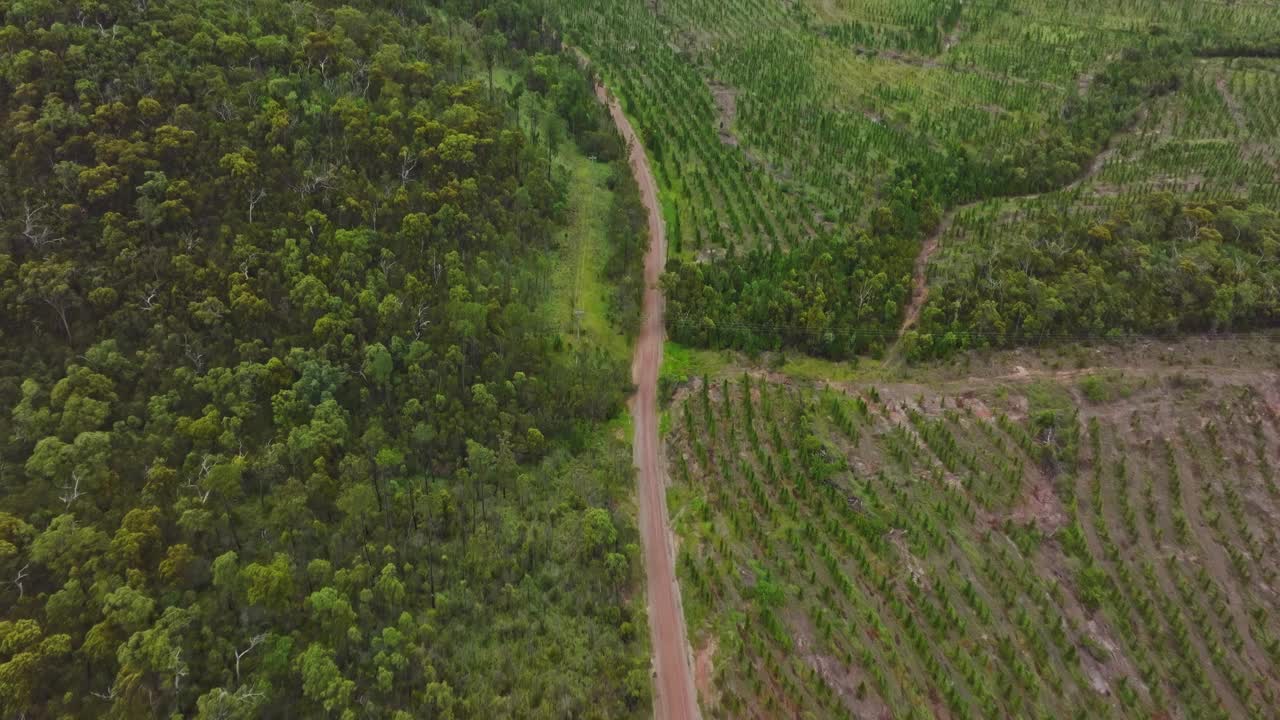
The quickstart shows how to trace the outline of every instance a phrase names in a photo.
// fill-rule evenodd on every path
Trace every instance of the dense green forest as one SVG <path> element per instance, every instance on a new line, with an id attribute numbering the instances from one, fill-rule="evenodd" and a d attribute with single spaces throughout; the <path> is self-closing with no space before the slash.
<path id="1" fill-rule="evenodd" d="M 585 344 L 570 344 L 536 310 L 549 290 L 537 260 L 557 246 L 570 204 L 555 148 L 570 140 L 601 162 L 623 163 L 620 145 L 585 78 L 540 17 L 519 3 L 225 2 L 0 0 L 0 310 L 0 715 L 7 717 L 611 717 L 645 713 L 650 696 L 643 605 L 632 600 L 638 564 L 629 448 L 601 425 L 616 415 L 629 388 L 626 361 Z M 644 232 L 633 185 L 620 181 L 611 213 L 617 322 L 634 318 Z M 499 68 L 517 76 L 515 91 L 494 86 Z"/>
<path id="2" fill-rule="evenodd" d="M 1203 204 L 1184 202 L 1167 193 L 1150 197 L 1128 212 L 1118 212 L 1098 223 L 1067 213 L 1048 213 L 1036 217 L 1022 233 L 1004 229 L 996 243 L 981 237 L 948 258 L 922 317 L 922 330 L 907 334 L 908 349 L 918 357 L 945 355 L 960 349 L 1083 337 L 1099 338 L 1136 333 L 1165 335 L 1189 331 L 1245 330 L 1280 322 L 1280 213 L 1244 203 Z"/>

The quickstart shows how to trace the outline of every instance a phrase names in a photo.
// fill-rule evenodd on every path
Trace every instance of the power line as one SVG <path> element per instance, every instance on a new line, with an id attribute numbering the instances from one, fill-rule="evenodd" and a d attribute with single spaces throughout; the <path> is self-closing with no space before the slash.
<path id="1" fill-rule="evenodd" d="M 1072 8 L 1073 12 L 1067 10 L 1065 4 L 1056 8 L 1041 6 L 1028 6 L 1015 3 L 1002 3 L 965 1 L 960 3 L 960 17 L 963 18 L 970 9 L 985 10 L 992 13 L 991 17 L 999 18 L 997 14 L 1036 24 L 1053 25 L 1097 32 L 1146 36 L 1151 34 L 1145 30 L 1120 27 L 1111 27 L 1070 22 L 1066 18 L 1087 14 L 1092 8 L 1076 6 Z M 1280 3 L 1273 0 L 1196 0 L 1185 2 L 1181 7 L 1199 9 L 1208 6 L 1238 10 L 1250 8 L 1280 8 Z M 1148 15 L 1129 18 L 1131 25 L 1146 24 L 1148 28 L 1166 18 L 1154 13 Z M 936 25 L 919 26 L 878 23 L 873 20 L 866 20 L 865 24 L 911 29 L 915 28 L 928 29 Z M 1169 8 L 1173 3 L 1157 2 L 1147 2 L 1147 6 L 1153 10 L 1160 7 Z M 1251 18 L 1233 16 L 1235 20 L 1246 21 Z M 1106 3 L 1097 3 L 1100 8 L 1106 7 Z"/>
<path id="2" fill-rule="evenodd" d="M 974 330 L 942 330 L 930 334 L 934 336 L 952 336 L 958 339 L 1014 340 L 1021 342 L 1050 341 L 1057 342 L 1121 342 L 1146 340 L 1153 341 L 1181 340 L 1195 338 L 1216 342 L 1250 338 L 1280 340 L 1280 328 L 1260 328 L 1255 330 L 1214 332 L 1192 331 L 1105 333 L 1032 333 L 1008 332 L 1002 333 Z M 881 328 L 852 326 L 823 328 L 811 328 L 792 323 L 757 323 L 736 320 L 727 322 L 713 322 L 713 331 L 740 331 L 784 333 L 814 337 L 857 338 L 896 340 L 901 336 L 898 331 Z M 670 326 L 701 328 L 703 321 L 686 313 L 667 318 Z"/>
<path id="3" fill-rule="evenodd" d="M 1141 28 L 1112 27 L 1071 22 L 1060 11 L 1047 16 L 1030 13 L 1024 14 L 1020 11 L 1031 9 L 1014 5 L 974 2 L 963 2 L 961 16 L 969 7 L 992 11 L 993 15 L 988 17 L 998 19 L 995 13 L 1000 13 L 1007 17 L 1023 20 L 1027 25 L 1056 26 L 1091 32 L 1150 38 L 1156 36 Z M 1270 0 L 1198 0 L 1197 5 L 1213 5 L 1234 9 L 1251 6 L 1280 8 L 1280 4 Z M 1153 25 L 1160 25 L 1161 17 L 1134 17 L 1129 24 L 1136 25 L 1145 24 L 1148 29 Z M 1035 43 L 1039 46 L 1051 47 L 1057 50 L 1067 50 L 1078 49 L 1074 44 L 1047 42 Z M 922 60 L 937 59 L 936 56 L 921 55 Z M 894 27 L 912 28 L 912 26 L 895 25 Z M 1249 18 L 1236 18 L 1242 22 Z M 1076 8 L 1082 12 L 1086 8 Z M 867 22 L 871 25 L 876 25 L 871 21 Z"/>

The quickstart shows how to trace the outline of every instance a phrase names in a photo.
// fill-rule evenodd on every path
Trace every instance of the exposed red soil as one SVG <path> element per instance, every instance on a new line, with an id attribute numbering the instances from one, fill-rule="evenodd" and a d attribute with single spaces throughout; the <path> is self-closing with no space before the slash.
<path id="1" fill-rule="evenodd" d="M 617 101 L 602 85 L 596 84 L 597 98 L 607 106 L 617 129 L 628 145 L 630 165 L 647 212 L 650 236 L 644 271 L 643 321 L 633 356 L 632 375 L 637 391 L 630 404 L 634 425 L 634 461 L 638 470 L 639 521 L 645 561 L 649 619 L 655 677 L 655 717 L 673 720 L 700 718 L 685 624 L 674 566 L 674 545 L 668 519 L 658 428 L 657 381 L 664 341 L 664 302 L 659 283 L 665 260 L 665 227 L 659 204 L 656 183 L 642 144 Z"/>

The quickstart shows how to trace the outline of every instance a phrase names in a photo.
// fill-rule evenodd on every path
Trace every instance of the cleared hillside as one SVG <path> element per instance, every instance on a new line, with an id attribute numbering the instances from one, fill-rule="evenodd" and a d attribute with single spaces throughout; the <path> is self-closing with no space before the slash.
<path id="1" fill-rule="evenodd" d="M 780 373 L 731 369 L 684 385 L 671 406 L 671 504 L 681 540 L 679 557 L 704 709 L 719 717 L 1077 717 L 1269 717 L 1280 685 L 1280 600 L 1273 589 L 1277 568 L 1276 518 L 1280 516 L 1280 381 L 1272 342 L 1263 340 L 1225 350 L 1219 342 L 1193 352 L 1191 346 L 1137 348 L 1123 357 L 1096 357 L 1085 367 L 1055 368 L 1023 353 L 964 368 L 930 368 L 897 380 L 801 381 Z"/>

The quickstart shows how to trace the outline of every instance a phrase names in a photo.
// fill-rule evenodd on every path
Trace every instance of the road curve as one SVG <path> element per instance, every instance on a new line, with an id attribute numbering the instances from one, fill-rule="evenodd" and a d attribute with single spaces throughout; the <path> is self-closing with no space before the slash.
<path id="1" fill-rule="evenodd" d="M 935 229 L 925 240 L 915 261 L 913 269 L 912 294 L 898 334 L 900 338 L 918 321 L 920 313 L 928 299 L 929 291 L 927 280 L 927 273 L 929 261 L 938 248 L 942 237 L 950 227 L 956 215 L 957 208 L 948 211 Z"/>
<path id="2" fill-rule="evenodd" d="M 946 211 L 935 230 L 926 238 L 916 259 L 913 268 L 912 293 L 898 333 L 899 339 L 918 322 L 920 314 L 929 296 L 928 277 L 927 273 L 929 262 L 940 246 L 940 242 L 952 225 L 958 213 L 994 200 L 1013 201 L 1033 200 L 1043 195 L 1074 190 L 1098 175 L 1115 152 L 1112 144 L 1115 138 L 1132 130 L 1144 121 L 1149 111 L 1146 106 L 1141 106 L 1127 125 L 1113 133 L 1104 146 L 1093 158 L 1087 168 L 1072 181 L 1062 186 L 1041 192 L 1012 196 L 996 196 L 977 200 Z"/>
<path id="3" fill-rule="evenodd" d="M 654 668 L 654 716 L 660 720 L 694 720 L 700 718 L 692 672 L 692 664 L 674 563 L 674 544 L 668 520 L 658 426 L 657 383 L 664 341 L 664 301 L 659 283 L 665 262 L 665 226 L 659 203 L 657 186 L 642 144 L 618 103 L 601 84 L 596 85 L 597 98 L 607 106 L 616 126 L 628 146 L 630 165 L 648 215 L 649 243 L 644 269 L 643 320 L 633 356 L 632 375 L 637 390 L 630 403 L 634 427 L 633 456 L 638 472 L 639 521 L 645 563 L 649 620 Z"/>

